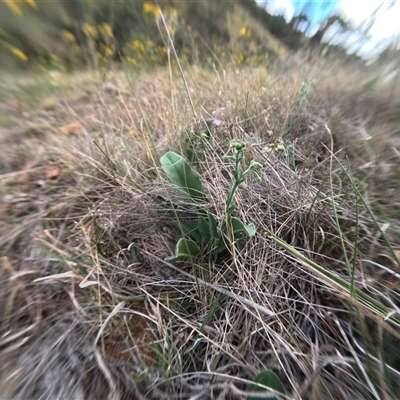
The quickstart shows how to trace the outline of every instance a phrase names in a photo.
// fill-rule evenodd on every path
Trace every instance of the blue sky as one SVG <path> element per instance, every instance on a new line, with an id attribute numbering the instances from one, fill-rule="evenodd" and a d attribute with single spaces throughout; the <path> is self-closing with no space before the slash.
<path id="1" fill-rule="evenodd" d="M 336 0 L 329 1 L 301 0 L 292 0 L 291 5 L 293 8 L 295 15 L 303 14 L 307 15 L 308 19 L 310 22 L 311 26 L 316 26 L 323 22 L 327 18 L 334 14 L 338 7 L 338 1 Z"/>
<path id="2" fill-rule="evenodd" d="M 359 36 L 355 35 L 349 35 L 346 37 L 338 37 L 337 32 L 334 28 L 327 32 L 326 38 L 337 43 L 344 43 L 345 47 L 351 52 L 355 52 L 366 58 L 372 59 L 377 55 L 384 45 L 395 39 L 400 37 L 400 1 L 389 0 L 289 0 L 257 0 L 261 3 L 266 4 L 268 10 L 273 13 L 283 15 L 288 21 L 295 15 L 302 13 L 306 14 L 311 24 L 308 34 L 312 35 L 318 28 L 322 21 L 332 15 L 337 14 L 341 15 L 344 19 L 350 21 L 355 27 L 367 27 L 371 14 L 376 13 L 375 23 L 368 29 L 368 38 L 361 41 Z"/>

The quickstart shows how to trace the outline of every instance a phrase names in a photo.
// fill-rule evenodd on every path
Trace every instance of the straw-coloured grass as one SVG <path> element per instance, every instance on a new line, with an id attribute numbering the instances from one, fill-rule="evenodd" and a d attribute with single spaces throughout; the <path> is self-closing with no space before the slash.
<path id="1" fill-rule="evenodd" d="M 387 351 L 398 339 L 398 244 L 395 234 L 376 216 L 377 226 L 355 188 L 358 181 L 342 171 L 343 156 L 325 125 L 331 122 L 319 98 L 325 93 L 316 86 L 285 139 L 293 146 L 285 149 L 283 135 L 294 109 L 302 77 L 291 71 L 292 79 L 260 69 L 207 72 L 196 67 L 184 72 L 196 115 L 192 113 L 188 95 L 177 72 L 170 81 L 165 71 L 126 77 L 121 75 L 107 87 L 99 83 L 96 89 L 78 97 L 62 96 L 51 110 L 40 110 L 21 126 L 40 126 L 41 135 L 32 137 L 22 130 L 19 137 L 2 137 L 8 142 L 9 156 L 2 160 L 3 201 L 0 243 L 2 247 L 0 364 L 2 368 L 1 391 L 6 398 L 69 399 L 180 399 L 241 399 L 247 397 L 249 385 L 260 370 L 270 369 L 278 375 L 287 392 L 282 398 L 321 399 L 395 398 L 399 373 L 397 357 Z M 170 149 L 187 156 L 187 136 L 194 131 L 198 160 L 194 163 L 210 200 L 209 210 L 221 221 L 226 197 L 232 185 L 228 164 L 222 160 L 232 138 L 246 141 L 245 163 L 253 159 L 263 164 L 260 184 L 249 175 L 235 194 L 236 216 L 246 223 L 255 223 L 257 235 L 232 242 L 226 251 L 212 257 L 204 251 L 195 259 L 166 263 L 181 235 L 178 220 L 195 216 L 196 208 L 166 179 L 159 164 L 159 157 Z M 61 136 L 56 128 L 78 120 L 86 130 L 80 135 Z M 356 291 L 374 298 L 383 308 L 363 305 Z M 48 164 L 60 166 L 60 174 L 47 179 L 43 175 Z M 214 121 L 210 126 L 211 139 L 200 138 L 206 121 Z M 351 283 L 351 290 L 332 282 L 331 276 Z M 382 309 L 394 311 L 385 320 Z M 384 269 L 378 255 L 388 261 Z M 350 121 L 343 116 L 343 126 Z"/>

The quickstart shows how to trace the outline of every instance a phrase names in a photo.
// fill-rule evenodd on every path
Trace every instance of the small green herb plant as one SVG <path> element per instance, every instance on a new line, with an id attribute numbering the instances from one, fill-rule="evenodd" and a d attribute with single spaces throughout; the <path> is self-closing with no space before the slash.
<path id="1" fill-rule="evenodd" d="M 161 167 L 171 182 L 192 201 L 196 204 L 197 218 L 189 220 L 179 220 L 183 233 L 191 238 L 184 237 L 179 240 L 176 246 L 174 255 L 166 258 L 169 262 L 174 262 L 183 257 L 194 258 L 203 250 L 208 250 L 209 254 L 215 255 L 226 249 L 237 240 L 243 237 L 243 235 L 253 236 L 256 231 L 254 224 L 245 225 L 240 219 L 232 216 L 237 207 L 234 201 L 234 195 L 239 186 L 243 183 L 246 176 L 251 173 L 256 176 L 257 182 L 262 180 L 257 172 L 263 165 L 255 161 L 251 161 L 247 169 L 243 170 L 243 154 L 246 144 L 236 140 L 232 140 L 230 146 L 234 155 L 224 155 L 224 162 L 234 164 L 231 172 L 233 179 L 233 184 L 225 203 L 224 216 L 219 222 L 214 214 L 206 210 L 209 202 L 198 174 L 182 156 L 173 152 L 168 152 L 160 158 Z"/>

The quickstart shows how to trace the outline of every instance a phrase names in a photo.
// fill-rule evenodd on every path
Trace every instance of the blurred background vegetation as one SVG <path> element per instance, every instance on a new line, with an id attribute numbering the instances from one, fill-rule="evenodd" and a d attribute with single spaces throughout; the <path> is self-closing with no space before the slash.
<path id="1" fill-rule="evenodd" d="M 5 0 L 0 3 L 0 68 L 12 69 L 18 67 L 39 70 L 52 69 L 66 71 L 85 66 L 95 67 L 106 66 L 124 61 L 137 67 L 166 64 L 169 56 L 167 29 L 173 38 L 181 63 L 215 63 L 222 64 L 233 61 L 237 64 L 261 63 L 268 62 L 284 57 L 288 50 L 296 50 L 310 41 L 297 29 L 299 21 L 298 16 L 288 23 L 283 17 L 270 14 L 253 0 L 230 0 L 222 2 L 207 2 L 166 0 L 159 4 L 146 1 L 132 1 L 99 2 L 84 0 L 41 2 L 33 0 Z M 315 36 L 312 43 L 316 45 L 318 41 Z"/>
<path id="2" fill-rule="evenodd" d="M 160 3 L 139 0 L 134 2 L 122 0 L 98 2 L 91 0 L 81 0 L 41 2 L 34 0 L 3 0 L 0 4 L 0 68 L 11 70 L 18 68 L 37 70 L 50 70 L 70 71 L 76 68 L 109 66 L 123 61 L 139 68 L 166 64 L 169 58 L 168 32 L 173 40 L 181 63 L 223 64 L 233 62 L 237 64 L 252 64 L 269 63 L 286 57 L 287 53 L 306 47 L 319 52 L 328 50 L 346 59 L 358 57 L 348 55 L 342 47 L 323 43 L 324 34 L 334 25 L 338 33 L 353 32 L 357 29 L 339 15 L 328 17 L 311 36 L 303 34 L 310 22 L 304 13 L 296 14 L 288 23 L 283 16 L 269 14 L 265 8 L 254 0 L 233 0 L 209 2 L 164 0 Z M 399 53 L 392 44 L 383 53 L 385 59 L 395 60 Z"/>

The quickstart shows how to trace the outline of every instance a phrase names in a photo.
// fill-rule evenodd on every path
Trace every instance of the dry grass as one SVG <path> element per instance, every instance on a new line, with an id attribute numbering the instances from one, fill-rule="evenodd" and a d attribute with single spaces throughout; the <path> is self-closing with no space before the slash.
<path id="1" fill-rule="evenodd" d="M 0 229 L 1 261 L 1 391 L 5 398 L 66 399 L 244 399 L 249 382 L 266 367 L 276 372 L 285 386 L 288 399 L 344 399 L 395 398 L 399 375 L 398 328 L 356 302 L 352 306 L 348 294 L 337 289 L 274 240 L 273 234 L 330 272 L 349 281 L 349 265 L 354 267 L 354 285 L 397 312 L 399 304 L 399 266 L 336 161 L 330 166 L 330 135 L 324 124 L 340 124 L 342 131 L 333 129 L 335 149 L 346 147 L 336 155 L 341 159 L 363 141 L 357 135 L 368 123 L 365 114 L 365 96 L 359 98 L 357 120 L 347 106 L 355 89 L 342 80 L 337 64 L 327 73 L 325 66 L 304 64 L 299 71 L 296 60 L 283 73 L 259 68 L 208 72 L 196 67 L 184 71 L 197 116 L 193 114 L 178 72 L 160 71 L 136 74 L 113 72 L 105 80 L 77 77 L 62 86 L 58 94 L 26 118 L 17 122 L 18 128 L 4 130 L 1 145 L 8 149 L 1 161 L 2 200 Z M 247 141 L 246 160 L 254 159 L 264 164 L 261 184 L 249 177 L 236 195 L 239 218 L 258 227 L 256 236 L 239 241 L 216 258 L 203 254 L 193 263 L 183 261 L 173 265 L 163 260 L 172 253 L 180 236 L 179 222 L 166 199 L 172 198 L 181 217 L 194 214 L 192 207 L 165 179 L 158 165 L 159 156 L 169 149 L 185 152 L 185 136 L 205 129 L 204 120 L 221 120 L 221 125 L 212 125 L 210 141 L 197 138 L 199 162 L 195 163 L 211 201 L 210 210 L 222 219 L 224 201 L 231 185 L 228 166 L 221 161 L 233 138 Z M 291 168 L 281 150 L 273 150 L 273 145 L 284 134 L 302 80 L 311 77 L 317 80 L 287 139 L 295 145 L 297 168 Z M 78 121 L 86 128 L 81 134 L 61 135 L 56 128 Z M 396 254 L 400 242 L 392 228 L 385 230 Z M 59 175 L 49 178 L 48 165 L 59 166 Z M 391 226 L 398 226 L 396 213 Z M 374 207 L 375 196 L 367 201 Z"/>

